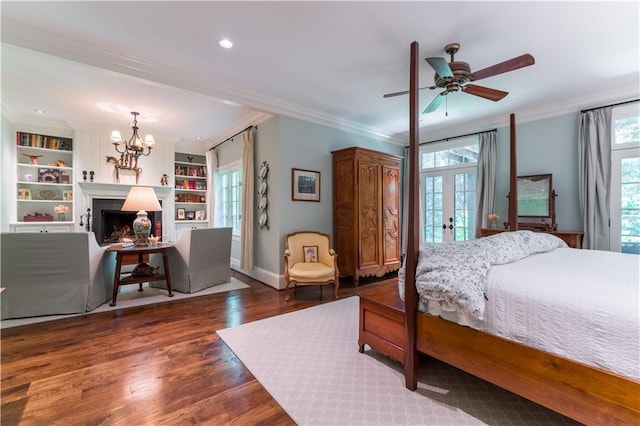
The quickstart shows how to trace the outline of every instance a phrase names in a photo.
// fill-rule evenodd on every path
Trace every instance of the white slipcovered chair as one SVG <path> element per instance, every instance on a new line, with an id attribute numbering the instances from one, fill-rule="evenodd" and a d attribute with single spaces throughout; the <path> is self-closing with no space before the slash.
<path id="1" fill-rule="evenodd" d="M 72 233 L 2 233 L 0 237 L 0 283 L 6 289 L 1 296 L 1 319 L 8 319 L 49 315 L 83 313 L 94 309 L 111 299 L 115 268 L 115 256 L 104 255 L 106 248 L 98 246 L 93 232 Z"/>
<path id="2" fill-rule="evenodd" d="M 287 293 L 286 300 L 289 301 L 289 290 L 290 284 L 294 283 L 294 290 L 297 285 L 321 285 L 334 284 L 334 297 L 338 299 L 339 279 L 339 273 L 337 263 L 337 255 L 331 247 L 329 235 L 313 231 L 302 231 L 289 234 L 285 236 L 285 243 L 284 262 L 285 266 L 284 275 Z"/>
<path id="3" fill-rule="evenodd" d="M 190 229 L 184 230 L 175 245 L 169 252 L 169 267 L 171 276 L 172 290 L 187 293 L 193 293 L 217 285 L 230 282 L 230 268 L 231 250 L 232 228 L 226 228 L 212 228 Z M 163 267 L 161 257 L 156 255 L 150 262 L 152 266 Z M 151 287 L 166 288 L 166 281 L 151 282 Z"/>

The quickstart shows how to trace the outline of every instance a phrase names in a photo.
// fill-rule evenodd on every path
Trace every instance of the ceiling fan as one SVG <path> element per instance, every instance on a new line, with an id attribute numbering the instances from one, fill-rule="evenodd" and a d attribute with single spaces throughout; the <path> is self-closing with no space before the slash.
<path id="1" fill-rule="evenodd" d="M 536 62 L 531 54 L 525 54 L 488 67 L 472 73 L 470 66 L 467 62 L 455 61 L 454 55 L 459 51 L 460 43 L 451 43 L 445 46 L 444 51 L 452 57 L 449 63 L 442 57 L 430 57 L 425 59 L 436 72 L 434 79 L 435 85 L 423 87 L 418 90 L 440 88 L 445 90 L 437 95 L 422 113 L 426 114 L 435 111 L 449 93 L 460 91 L 494 101 L 498 101 L 506 96 L 508 92 L 468 83 L 532 65 Z M 383 95 L 384 98 L 392 97 L 409 93 L 407 90 Z"/>

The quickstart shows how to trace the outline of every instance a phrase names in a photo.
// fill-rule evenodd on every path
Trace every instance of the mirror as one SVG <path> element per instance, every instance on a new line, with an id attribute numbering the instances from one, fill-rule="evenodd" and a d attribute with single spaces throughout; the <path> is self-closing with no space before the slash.
<path id="1" fill-rule="evenodd" d="M 519 217 L 537 217 L 546 218 L 551 217 L 552 191 L 552 174 L 545 174 L 543 175 L 517 176 L 517 205 Z"/>
<path id="2" fill-rule="evenodd" d="M 525 227 L 537 227 L 542 228 L 555 229 L 555 192 L 552 185 L 552 174 L 542 174 L 538 175 L 517 176 L 517 208 L 519 218 L 541 218 L 541 221 L 537 223 L 523 223 L 518 225 Z M 546 223 L 544 219 L 551 219 L 551 224 Z"/>

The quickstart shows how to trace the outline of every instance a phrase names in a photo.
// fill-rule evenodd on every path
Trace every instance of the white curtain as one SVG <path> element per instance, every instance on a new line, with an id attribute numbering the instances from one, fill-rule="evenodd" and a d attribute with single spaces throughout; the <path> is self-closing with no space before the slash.
<path id="1" fill-rule="evenodd" d="M 487 216 L 494 212 L 495 202 L 495 198 L 497 151 L 496 132 L 492 131 L 483 133 L 479 135 L 479 143 L 480 147 L 477 168 L 476 184 L 475 237 L 480 238 L 480 229 L 487 226 Z"/>
<path id="2" fill-rule="evenodd" d="M 253 128 L 242 133 L 243 141 L 242 172 L 242 177 L 243 181 L 242 188 L 241 252 L 240 257 L 240 268 L 246 270 L 252 270 L 254 265 L 253 260 L 254 197 L 254 165 L 253 142 Z"/>
<path id="3" fill-rule="evenodd" d="M 208 215 L 207 219 L 210 227 L 216 227 L 217 225 L 215 220 L 216 216 L 216 195 L 217 191 L 215 186 L 216 182 L 216 176 L 218 164 L 217 154 L 215 150 L 211 149 L 206 154 L 207 182 L 207 187 L 208 195 L 207 199 L 208 209 Z"/>
<path id="4" fill-rule="evenodd" d="M 582 113 L 579 127 L 578 144 L 578 151 L 579 159 L 578 170 L 579 174 L 578 178 L 580 202 L 584 233 L 582 247 L 586 249 L 609 250 L 609 197 L 611 174 L 611 144 L 612 122 L 612 107 L 608 107 Z"/>

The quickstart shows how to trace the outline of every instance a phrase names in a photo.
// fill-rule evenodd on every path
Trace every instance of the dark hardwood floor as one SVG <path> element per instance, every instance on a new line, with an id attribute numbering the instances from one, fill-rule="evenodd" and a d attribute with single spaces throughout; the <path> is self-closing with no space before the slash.
<path id="1" fill-rule="evenodd" d="M 243 365 L 214 331 L 244 323 L 333 301 L 331 285 L 324 288 L 321 300 L 319 287 L 299 287 L 297 297 L 285 303 L 285 294 L 236 272 L 231 272 L 234 277 L 248 284 L 250 288 L 153 305 L 149 305 L 22 326 L 2 330 L 1 345 L 1 425 L 91 425 L 114 424 L 132 425 L 229 424 L 295 424 L 292 420 Z M 349 297 L 368 285 L 364 279 L 357 289 L 348 281 L 341 284 L 340 297 Z"/>

